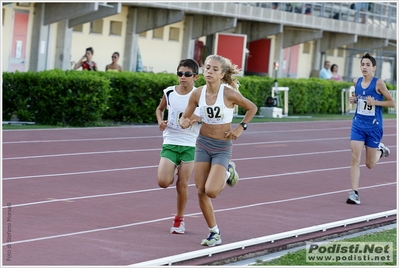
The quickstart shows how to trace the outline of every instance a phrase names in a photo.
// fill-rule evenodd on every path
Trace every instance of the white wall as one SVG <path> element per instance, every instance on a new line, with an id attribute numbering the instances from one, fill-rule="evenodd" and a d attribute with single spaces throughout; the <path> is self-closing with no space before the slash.
<path id="1" fill-rule="evenodd" d="M 298 63 L 297 76 L 296 78 L 309 78 L 310 75 L 313 69 L 313 65 L 312 64 L 313 60 L 312 58 L 314 47 L 315 47 L 313 42 L 309 42 L 311 43 L 311 48 L 309 53 L 307 54 L 303 53 L 303 44 L 300 44 L 298 59 Z"/>
<path id="2" fill-rule="evenodd" d="M 157 72 L 175 73 L 178 64 L 181 59 L 182 47 L 183 26 L 183 22 L 179 22 L 174 24 L 168 25 L 164 27 L 164 32 L 163 39 L 153 39 L 153 30 L 147 31 L 146 33 L 146 37 L 139 37 L 139 46 L 142 58 L 143 68 L 147 68 L 148 72 L 152 68 L 152 72 L 159 73 Z M 179 41 L 169 41 L 169 35 L 170 27 L 175 27 L 180 28 Z"/>
<path id="3" fill-rule="evenodd" d="M 12 23 L 8 23 L 13 21 L 13 9 L 10 5 L 6 5 L 1 9 L 5 11 L 4 13 L 4 17 L 2 18 L 4 22 L 4 24 L 2 24 L 2 71 L 7 71 L 9 62 L 9 57 L 11 53 L 11 42 L 10 38 L 6 38 L 12 36 Z"/>

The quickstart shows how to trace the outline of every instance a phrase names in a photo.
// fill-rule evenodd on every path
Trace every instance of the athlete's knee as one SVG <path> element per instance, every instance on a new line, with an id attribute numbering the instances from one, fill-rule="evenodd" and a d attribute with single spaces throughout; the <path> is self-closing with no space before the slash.
<path id="1" fill-rule="evenodd" d="M 210 198 L 216 198 L 220 192 L 219 190 L 215 189 L 207 189 L 205 193 L 206 193 L 206 195 Z"/>
<path id="2" fill-rule="evenodd" d="M 188 187 L 188 180 L 186 179 L 179 178 L 176 182 L 176 188 L 178 192 L 183 192 L 187 191 Z"/>
<path id="3" fill-rule="evenodd" d="M 352 152 L 352 156 L 351 158 L 352 164 L 360 164 L 361 156 L 361 155 L 355 152 Z"/>
<path id="4" fill-rule="evenodd" d="M 168 188 L 170 186 L 171 182 L 171 181 L 164 177 L 160 177 L 162 178 L 158 178 L 158 183 L 159 187 L 164 188 Z"/>
<path id="5" fill-rule="evenodd" d="M 367 161 L 366 159 L 366 167 L 369 169 L 371 169 L 377 164 L 373 161 Z"/>

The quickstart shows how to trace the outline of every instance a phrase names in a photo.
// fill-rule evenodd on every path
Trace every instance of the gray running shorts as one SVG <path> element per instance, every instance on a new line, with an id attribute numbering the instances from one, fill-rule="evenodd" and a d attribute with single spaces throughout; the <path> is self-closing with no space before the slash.
<path id="1" fill-rule="evenodd" d="M 208 162 L 212 165 L 218 164 L 224 166 L 227 170 L 232 153 L 232 140 L 219 140 L 206 137 L 200 134 L 197 138 L 196 142 L 195 157 L 195 162 Z"/>

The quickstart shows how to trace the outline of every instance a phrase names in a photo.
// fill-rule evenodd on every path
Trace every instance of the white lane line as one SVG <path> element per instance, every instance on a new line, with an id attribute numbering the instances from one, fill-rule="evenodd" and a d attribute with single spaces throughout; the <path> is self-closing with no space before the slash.
<path id="1" fill-rule="evenodd" d="M 88 174 L 98 173 L 109 172 L 125 171 L 130 170 L 144 169 L 151 168 L 157 168 L 158 166 L 159 165 L 155 165 L 151 166 L 142 166 L 138 167 L 120 168 L 115 169 L 99 170 L 88 171 L 78 172 L 67 173 L 51 174 L 45 174 L 39 175 L 25 176 L 15 177 L 3 178 L 3 181 L 12 180 L 22 179 L 33 178 L 52 177 L 65 176 L 77 175 Z"/>
<path id="2" fill-rule="evenodd" d="M 3 144 L 9 144 L 36 143 L 40 143 L 61 142 L 72 142 L 89 141 L 93 141 L 114 140 L 135 139 L 157 138 L 162 138 L 162 134 L 158 136 L 147 136 L 123 137 L 101 138 L 96 138 L 78 139 L 74 139 L 52 140 L 31 140 L 17 141 L 3 142 Z M 342 129 L 348 129 L 346 128 L 331 128 L 327 129 L 317 129 L 295 130 L 285 130 L 275 131 L 277 130 L 271 131 L 254 131 L 248 132 L 251 134 L 268 133 L 272 133 L 277 132 L 275 133 L 284 132 L 293 132 L 304 131 L 309 132 L 318 131 Z"/>
<path id="3" fill-rule="evenodd" d="M 49 203 L 69 201 L 95 198 L 122 195 L 149 192 L 153 191 L 164 190 L 163 188 L 157 188 L 148 189 L 142 190 L 138 190 L 123 192 L 112 193 L 106 194 L 92 195 L 88 196 L 74 197 L 58 199 L 54 199 L 42 201 L 33 202 L 29 203 L 16 204 L 4 206 L 1 208 L 5 209 L 10 207 L 15 208 L 13 207 L 18 207 L 36 205 Z M 240 178 L 240 181 L 257 179 L 277 177 L 283 176 L 287 176 L 317 172 L 325 172 L 338 170 L 343 169 L 350 169 L 349 165 L 344 167 L 340 167 L 320 169 L 301 171 L 295 172 L 291 172 L 276 174 L 257 176 L 250 177 L 244 178 Z M 377 164 L 388 164 L 397 163 L 394 161 L 389 162 L 382 162 Z M 171 186 L 166 189 L 175 189 L 177 186 Z M 190 184 L 187 186 L 191 187 L 195 186 L 195 184 Z M 360 165 L 360 167 L 365 167 L 365 165 Z"/>
<path id="4" fill-rule="evenodd" d="M 145 136 L 123 137 L 101 138 L 97 138 L 77 139 L 73 139 L 51 140 L 31 140 L 17 141 L 13 141 L 3 142 L 3 144 L 14 144 L 35 143 L 39 143 L 62 142 L 70 142 L 93 141 L 116 140 L 140 139 L 155 138 L 162 138 L 162 135 L 158 135 L 154 136 Z M 301 129 L 299 130 L 295 129 L 279 130 L 251 131 L 245 134 L 277 133 L 300 132 L 331 131 L 338 130 L 342 130 L 346 129 L 350 130 L 350 127 L 338 127 L 336 128 L 327 128 L 319 129 L 321 128 L 311 129 Z M 393 128 L 397 126 L 384 126 L 384 128 Z M 389 135 L 395 135 L 394 133 Z M 383 135 L 386 136 L 388 135 Z"/>
<path id="5" fill-rule="evenodd" d="M 3 158 L 3 160 L 12 160 L 31 159 L 39 158 L 56 157 L 72 156 L 87 155 L 100 154 L 119 153 L 129 153 L 138 152 L 157 151 L 161 151 L 161 148 L 157 148 L 155 149 L 145 149 L 125 150 L 105 151 L 94 152 L 90 152 L 72 153 L 62 154 L 42 155 L 27 156 L 21 157 L 13 157 Z"/>
<path id="6" fill-rule="evenodd" d="M 39 241 L 59 238 L 91 233 L 116 229 L 129 227 L 151 223 L 174 219 L 172 215 L 171 217 L 162 218 L 146 221 L 127 224 L 109 227 L 93 229 L 84 231 L 74 232 L 56 235 L 42 237 L 36 238 L 3 243 L 3 246 L 19 244 Z M 336 191 L 317 194 L 293 198 L 271 201 L 258 203 L 244 206 L 240 206 L 229 208 L 215 210 L 215 213 L 220 212 L 250 208 L 252 207 L 261 206 L 279 203 L 295 201 L 312 198 L 345 192 L 349 191 L 351 189 L 345 189 Z M 375 185 L 364 187 L 360 187 L 360 189 L 376 188 L 377 187 L 390 186 L 396 184 L 396 182 L 390 183 Z M 203 212 L 197 212 L 195 213 L 185 215 L 187 216 L 194 216 L 201 215 Z"/>
<path id="7" fill-rule="evenodd" d="M 132 125 L 118 126 L 96 127 L 71 127 L 73 128 L 65 127 L 54 128 L 30 129 L 3 129 L 3 132 L 31 132 L 29 131 L 36 132 L 40 132 L 40 131 L 44 132 L 63 131 L 73 131 L 77 130 L 81 131 L 102 130 L 106 130 L 113 129 L 122 130 L 138 128 L 158 128 L 160 127 L 156 124 L 136 124 Z M 342 120 L 337 120 L 337 121 L 341 121 Z M 390 119 L 386 119 L 384 120 L 388 120 Z"/>
<path id="8" fill-rule="evenodd" d="M 162 140 L 162 135 L 158 136 L 149 136 L 129 137 L 124 137 L 104 138 L 98 138 L 78 139 L 74 139 L 54 140 L 33 140 L 19 141 L 3 142 L 3 144 L 17 144 L 36 143 L 49 143 L 56 142 L 54 143 L 61 142 L 79 142 L 86 141 L 84 142 L 91 141 L 95 141 L 114 140 L 121 140 L 138 139 L 157 138 L 161 138 Z"/>
<path id="9" fill-rule="evenodd" d="M 27 156 L 15 157 L 9 157 L 3 158 L 3 161 L 10 160 L 31 159 L 35 158 L 56 157 L 72 156 L 79 155 L 103 154 L 114 153 L 126 153 L 135 152 L 160 151 L 162 148 L 148 148 L 150 149 L 145 149 L 123 150 L 108 151 L 88 152 L 74 153 L 62 154 L 40 155 Z M 270 141 L 262 142 L 240 143 L 234 143 L 233 146 L 247 146 L 265 144 L 270 144 L 293 143 L 313 142 L 318 141 L 327 141 L 344 139 L 348 139 L 348 137 L 338 137 L 336 138 L 327 138 L 313 139 L 291 140 Z M 394 134 L 388 134 L 384 137 L 393 136 L 397 136 Z M 391 147 L 397 147 L 395 146 L 391 146 L 387 143 L 386 146 Z"/>
<path id="10" fill-rule="evenodd" d="M 111 169 L 101 170 L 97 170 L 77 172 L 65 173 L 51 174 L 31 175 L 27 176 L 7 177 L 3 177 L 3 181 L 14 180 L 34 178 L 54 177 L 65 176 L 78 175 L 98 173 L 107 172 L 114 172 L 131 170 L 142 169 L 146 169 L 151 168 L 158 167 L 158 165 L 152 165 L 148 166 L 133 167 L 123 168 Z M 238 161 L 252 160 L 278 158 L 287 157 L 305 156 L 310 155 L 321 154 L 336 153 L 349 151 L 349 149 L 344 150 L 327 151 L 307 153 L 293 154 L 282 155 L 266 156 L 257 157 L 243 158 L 235 158 L 231 160 Z M 389 160 L 387 163 L 391 163 Z"/>

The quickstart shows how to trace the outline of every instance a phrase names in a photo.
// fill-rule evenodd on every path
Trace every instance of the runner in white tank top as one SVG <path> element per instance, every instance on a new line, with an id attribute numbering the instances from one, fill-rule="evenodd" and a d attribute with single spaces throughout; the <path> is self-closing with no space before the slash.
<path id="1" fill-rule="evenodd" d="M 199 67 L 197 61 L 190 59 L 180 61 L 177 70 L 177 74 L 179 81 L 179 85 L 166 88 L 159 105 L 156 110 L 156 115 L 159 127 L 163 134 L 164 139 L 160 155 L 161 157 L 158 168 L 158 185 L 163 188 L 167 188 L 173 183 L 176 171 L 178 171 L 176 184 L 177 192 L 177 212 L 173 222 L 170 232 L 181 234 L 185 233 L 184 213 L 188 196 L 188 183 L 194 166 L 195 144 L 199 129 L 198 123 L 193 124 L 189 129 L 182 129 L 178 123 L 179 118 L 184 111 L 191 95 L 195 88 L 194 83 L 198 76 Z M 166 107 L 168 111 L 168 120 L 163 120 L 163 114 Z M 192 118 L 199 120 L 199 116 L 193 115 Z"/>
<path id="2" fill-rule="evenodd" d="M 252 102 L 241 95 L 238 91 L 238 84 L 236 79 L 232 75 L 239 73 L 236 65 L 234 65 L 227 59 L 217 55 L 209 55 L 205 61 L 204 72 L 204 77 L 206 81 L 206 86 L 195 89 L 190 98 L 188 105 L 179 122 L 182 128 L 188 128 L 197 121 L 190 118 L 197 107 L 199 107 L 201 116 L 202 124 L 199 135 L 197 139 L 194 170 L 194 178 L 198 194 L 200 207 L 209 228 L 209 236 L 201 241 L 201 245 L 208 246 L 218 245 L 222 242 L 220 231 L 217 225 L 212 205 L 211 198 L 216 198 L 225 187 L 226 183 L 232 186 L 238 181 L 238 175 L 235 170 L 235 164 L 230 161 L 232 152 L 232 140 L 236 140 L 240 136 L 257 112 L 257 106 Z M 234 105 L 240 106 L 246 110 L 243 120 L 237 127 L 231 130 L 231 124 L 233 116 Z M 231 174 L 226 179 L 226 167 Z"/>
<path id="3" fill-rule="evenodd" d="M 233 118 L 234 108 L 230 108 L 225 105 L 224 98 L 224 88 L 229 86 L 225 84 L 221 84 L 219 90 L 216 101 L 213 105 L 208 105 L 206 101 L 206 95 L 207 85 L 203 86 L 203 87 L 198 105 L 199 106 L 200 114 L 203 123 L 210 124 L 220 124 L 231 123 Z"/>

